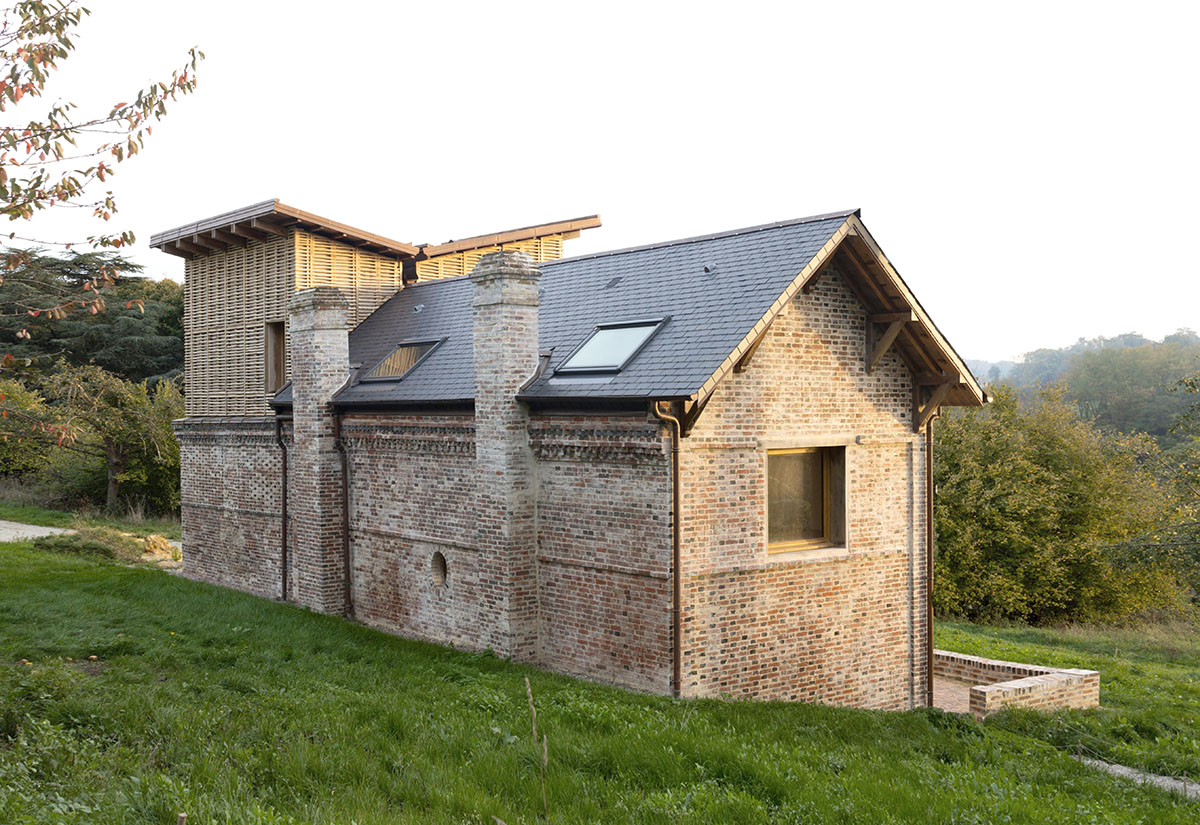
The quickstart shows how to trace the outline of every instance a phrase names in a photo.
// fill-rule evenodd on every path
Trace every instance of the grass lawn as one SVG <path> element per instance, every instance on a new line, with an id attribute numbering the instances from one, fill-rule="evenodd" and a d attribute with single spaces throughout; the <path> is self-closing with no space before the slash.
<path id="1" fill-rule="evenodd" d="M 524 679 L 532 680 L 540 730 L 548 736 L 547 798 L 552 823 L 677 823 L 1193 823 L 1200 820 L 1200 805 L 1100 775 L 1039 740 L 935 712 L 892 714 L 792 704 L 673 700 L 632 694 L 526 668 L 490 657 L 401 640 L 345 621 L 172 577 L 159 571 L 37 551 L 22 543 L 0 545 L 0 823 L 175 823 L 175 812 L 187 812 L 189 823 L 493 823 L 494 815 L 510 825 L 540 822 L 542 798 Z"/>
<path id="2" fill-rule="evenodd" d="M 940 622 L 934 637 L 936 645 L 964 653 L 1037 664 L 1098 670 L 1101 675 L 1101 708 L 1087 711 L 1066 711 L 1050 714 L 1013 710 L 989 719 L 987 726 L 1035 736 L 1064 749 L 1166 775 L 1181 776 L 1200 781 L 1200 627 L 1184 624 L 1131 629 L 988 627 Z"/>
<path id="3" fill-rule="evenodd" d="M 0 519 L 42 526 L 72 528 L 82 526 L 109 527 L 142 536 L 157 534 L 173 540 L 180 540 L 182 535 L 179 520 L 149 518 L 133 520 L 126 518 L 117 518 L 91 514 L 79 514 L 42 508 L 34 505 L 20 504 L 0 500 Z"/>

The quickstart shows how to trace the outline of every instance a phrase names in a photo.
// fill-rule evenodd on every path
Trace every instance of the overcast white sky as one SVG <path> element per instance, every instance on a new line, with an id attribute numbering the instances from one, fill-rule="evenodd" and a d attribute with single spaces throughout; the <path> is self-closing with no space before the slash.
<path id="1" fill-rule="evenodd" d="M 636 3 L 375 3 L 89 0 L 93 14 L 48 95 L 104 109 L 182 63 L 191 44 L 207 53 L 196 94 L 175 104 L 142 153 L 112 178 L 121 223 L 139 236 L 134 255 L 152 275 L 182 279 L 182 262 L 146 246 L 152 233 L 270 197 L 401 241 L 430 242 L 599 212 L 605 224 L 568 245 L 568 255 L 645 243 L 853 207 L 862 207 L 864 221 L 962 356 L 996 360 L 1086 337 L 1135 331 L 1157 338 L 1182 326 L 1200 327 L 1200 271 L 1192 246 L 1200 222 L 1197 105 L 1199 4 L 1193 3 Z"/>

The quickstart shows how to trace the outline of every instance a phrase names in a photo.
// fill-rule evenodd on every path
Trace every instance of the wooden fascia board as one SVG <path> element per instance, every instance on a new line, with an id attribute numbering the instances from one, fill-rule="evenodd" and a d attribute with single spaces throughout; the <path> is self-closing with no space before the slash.
<path id="1" fill-rule="evenodd" d="M 430 244 L 421 248 L 429 258 L 438 256 L 476 249 L 502 245 L 535 238 L 556 235 L 577 235 L 582 230 L 598 227 L 602 224 L 598 215 L 585 217 L 476 236 L 440 244 Z"/>
<path id="2" fill-rule="evenodd" d="M 385 249 L 390 253 L 408 256 L 416 255 L 419 250 L 416 246 L 364 231 L 345 224 L 322 217 L 276 201 L 275 206 L 275 213 L 293 218 L 298 221 L 315 225 L 321 231 L 332 234 L 342 233 L 345 235 Z"/>
<path id="3" fill-rule="evenodd" d="M 693 400 L 699 404 L 705 403 L 722 379 L 753 349 L 775 318 L 810 279 L 818 275 L 821 269 L 829 260 L 852 229 L 848 218 L 832 235 L 777 299 L 737 346 L 693 396 Z"/>
<path id="4" fill-rule="evenodd" d="M 987 396 L 965 364 L 926 313 L 911 291 L 871 236 L 858 216 L 852 215 L 847 218 L 849 229 L 872 253 L 877 263 L 904 301 L 916 316 L 917 320 L 933 340 L 943 356 L 952 363 L 962 379 L 962 383 L 968 387 L 980 406 L 988 402 Z"/>

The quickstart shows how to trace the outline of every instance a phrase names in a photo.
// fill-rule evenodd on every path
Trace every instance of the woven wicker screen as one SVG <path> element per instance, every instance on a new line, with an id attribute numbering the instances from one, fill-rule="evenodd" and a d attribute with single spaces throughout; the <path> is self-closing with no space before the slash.
<path id="1" fill-rule="evenodd" d="M 350 304 L 348 325 L 355 326 L 401 287 L 401 263 L 303 231 L 293 231 L 289 236 L 251 242 L 246 246 L 187 260 L 185 271 L 185 323 L 186 415 L 191 416 L 254 416 L 271 414 L 268 403 L 273 393 L 266 386 L 266 323 L 283 321 L 287 342 L 287 305 L 292 291 L 322 284 L 340 287 Z M 290 378 L 290 348 L 285 344 L 284 378 Z"/>
<path id="2" fill-rule="evenodd" d="M 351 327 L 356 326 L 402 287 L 402 266 L 400 262 L 303 231 L 294 231 L 296 271 L 295 289 L 299 290 L 317 286 L 334 286 L 340 289 L 349 303 L 348 321 Z"/>
<path id="3" fill-rule="evenodd" d="M 558 259 L 562 257 L 563 243 L 563 236 L 559 234 L 535 238 L 503 245 L 452 253 L 417 262 L 417 272 L 419 280 L 433 280 L 468 275 L 475 267 L 483 255 L 502 249 L 525 251 L 536 262 Z"/>
<path id="4" fill-rule="evenodd" d="M 265 321 L 284 318 L 294 272 L 294 246 L 290 238 L 280 237 L 187 260 L 185 268 L 185 327 L 186 415 L 191 416 L 233 416 L 266 414 L 265 391 Z"/>

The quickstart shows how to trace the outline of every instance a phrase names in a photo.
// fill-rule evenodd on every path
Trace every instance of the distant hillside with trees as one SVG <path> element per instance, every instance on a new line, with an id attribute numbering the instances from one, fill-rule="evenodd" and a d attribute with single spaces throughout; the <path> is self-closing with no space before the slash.
<path id="1" fill-rule="evenodd" d="M 1181 379 L 1200 370 L 1200 337 L 1192 329 L 1181 329 L 1157 342 L 1134 333 L 1105 338 L 1081 339 L 1071 346 L 1058 349 L 1039 349 L 1025 354 L 1020 362 L 990 362 L 967 359 L 968 365 L 979 379 L 990 384 L 1004 383 L 1014 388 L 1023 402 L 1031 402 L 1037 395 L 1040 387 L 1058 384 L 1065 386 L 1065 399 L 1078 405 L 1080 415 L 1095 422 L 1100 427 L 1127 434 L 1147 433 L 1166 449 L 1177 447 L 1189 441 L 1182 433 L 1172 432 L 1173 425 L 1189 406 L 1187 394 L 1179 391 L 1177 385 Z"/>
<path id="2" fill-rule="evenodd" d="M 1042 623 L 1131 620 L 1149 613 L 1195 613 L 1200 595 L 1200 338 L 1192 330 L 1182 330 L 1155 342 L 1134 334 L 1081 341 L 1068 348 L 1036 350 L 1016 364 L 969 362 L 979 371 L 995 401 L 982 409 L 947 409 L 935 429 L 936 552 L 935 605 L 941 614 L 982 620 L 1018 620 Z"/>

